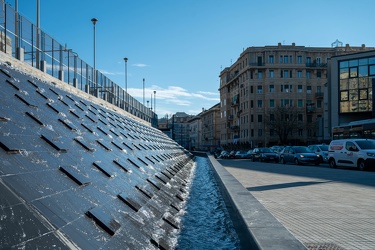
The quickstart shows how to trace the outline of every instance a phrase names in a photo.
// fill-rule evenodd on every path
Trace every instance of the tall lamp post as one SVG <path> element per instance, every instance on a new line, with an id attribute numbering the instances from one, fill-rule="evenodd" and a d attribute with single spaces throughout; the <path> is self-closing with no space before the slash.
<path id="1" fill-rule="evenodd" d="M 143 105 L 145 105 L 145 78 L 143 78 Z"/>
<path id="2" fill-rule="evenodd" d="M 156 115 L 156 91 L 154 91 L 154 112 Z"/>
<path id="3" fill-rule="evenodd" d="M 98 20 L 97 18 L 92 18 L 91 20 L 93 24 L 94 30 L 94 73 L 93 78 L 94 88 L 95 94 L 97 90 L 96 81 L 96 24 Z M 95 96 L 97 96 L 96 93 Z"/>
<path id="4" fill-rule="evenodd" d="M 125 109 L 127 112 L 128 108 L 128 98 L 127 83 L 127 64 L 128 58 L 126 57 L 124 58 L 125 64 L 125 96 L 126 94 L 125 99 Z"/>

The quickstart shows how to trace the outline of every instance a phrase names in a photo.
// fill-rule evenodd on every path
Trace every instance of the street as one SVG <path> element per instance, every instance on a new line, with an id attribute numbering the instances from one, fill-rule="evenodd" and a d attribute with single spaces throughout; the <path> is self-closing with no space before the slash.
<path id="1" fill-rule="evenodd" d="M 375 249 L 375 170 L 363 171 L 346 168 L 330 169 L 327 163 L 316 166 L 310 166 L 274 163 L 253 162 L 249 160 L 240 159 L 224 160 L 219 159 L 219 163 L 223 165 L 237 180 L 297 238 L 309 249 Z"/>

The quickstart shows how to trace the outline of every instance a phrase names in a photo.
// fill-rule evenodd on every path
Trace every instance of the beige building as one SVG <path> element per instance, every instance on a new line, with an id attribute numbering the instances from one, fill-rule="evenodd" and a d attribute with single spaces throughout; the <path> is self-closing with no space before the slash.
<path id="1" fill-rule="evenodd" d="M 220 104 L 217 104 L 207 110 L 202 111 L 200 115 L 202 126 L 202 140 L 201 145 L 202 149 L 207 150 L 212 152 L 216 150 L 220 145 Z"/>
<path id="2" fill-rule="evenodd" d="M 277 106 L 295 107 L 292 116 L 298 117 L 298 125 L 288 134 L 288 144 L 306 144 L 325 141 L 326 137 L 324 133 L 325 122 L 324 111 L 328 107 L 327 102 L 324 98 L 324 89 L 327 85 L 327 62 L 330 57 L 364 51 L 375 48 L 367 48 L 363 45 L 359 47 L 346 46 L 326 47 L 310 47 L 291 45 L 284 45 L 280 43 L 276 46 L 250 47 L 243 51 L 235 63 L 229 67 L 223 69 L 220 75 L 220 144 L 224 146 L 243 145 L 249 145 L 250 148 L 276 145 L 281 143 L 278 134 L 269 125 L 271 114 Z"/>

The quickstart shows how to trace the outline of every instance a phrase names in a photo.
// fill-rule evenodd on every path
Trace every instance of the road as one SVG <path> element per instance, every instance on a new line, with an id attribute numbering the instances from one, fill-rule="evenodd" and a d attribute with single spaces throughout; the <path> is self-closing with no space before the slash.
<path id="1" fill-rule="evenodd" d="M 320 250 L 327 249 L 332 250 L 375 249 L 375 171 L 361 171 L 354 169 L 346 169 L 342 168 L 334 169 L 329 168 L 328 164 L 322 164 L 318 166 L 305 166 L 274 163 L 253 162 L 249 160 L 242 159 L 222 160 L 217 160 L 267 209 L 298 239 L 309 249 Z"/>

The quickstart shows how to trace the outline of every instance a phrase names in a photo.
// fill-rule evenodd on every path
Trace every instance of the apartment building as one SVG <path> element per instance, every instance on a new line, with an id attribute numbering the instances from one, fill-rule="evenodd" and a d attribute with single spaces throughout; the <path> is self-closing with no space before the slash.
<path id="1" fill-rule="evenodd" d="M 220 125 L 219 120 L 220 122 L 220 104 L 217 104 L 207 110 L 202 111 L 200 115 L 202 126 L 202 140 L 201 145 L 202 149 L 213 152 L 219 147 L 220 147 Z"/>
<path id="2" fill-rule="evenodd" d="M 269 146 L 282 144 L 278 132 L 270 126 L 274 110 L 278 107 L 294 107 L 291 113 L 285 119 L 295 118 L 298 122 L 296 126 L 288 132 L 288 144 L 306 144 L 324 141 L 329 135 L 324 134 L 327 118 L 324 111 L 328 108 L 328 96 L 324 97 L 328 83 L 327 61 L 330 57 L 374 49 L 375 48 L 367 48 L 363 45 L 358 47 L 349 46 L 316 47 L 296 46 L 294 43 L 290 45 L 284 45 L 280 43 L 276 46 L 250 47 L 243 51 L 235 63 L 220 72 L 220 145 L 247 144 L 252 148 L 260 146 Z"/>

